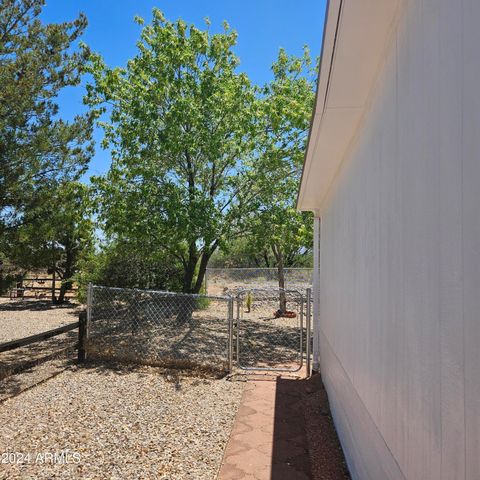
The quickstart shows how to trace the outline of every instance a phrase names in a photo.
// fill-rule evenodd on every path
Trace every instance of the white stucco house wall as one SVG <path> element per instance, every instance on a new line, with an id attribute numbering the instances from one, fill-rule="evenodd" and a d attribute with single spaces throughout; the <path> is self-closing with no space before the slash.
<path id="1" fill-rule="evenodd" d="M 367 480 L 407 479 L 412 480 L 480 480 L 480 0 L 329 0 L 317 96 L 298 200 L 298 209 L 315 213 L 314 365 L 320 368 L 328 394 L 335 422 L 353 479 Z"/>

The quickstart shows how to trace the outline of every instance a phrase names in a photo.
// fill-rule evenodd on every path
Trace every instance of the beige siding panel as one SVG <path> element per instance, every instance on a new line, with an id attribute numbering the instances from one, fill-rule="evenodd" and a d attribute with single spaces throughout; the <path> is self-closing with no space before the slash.
<path id="1" fill-rule="evenodd" d="M 438 141 L 438 147 L 440 178 L 440 191 L 439 200 L 441 216 L 439 224 L 440 266 L 440 297 L 441 373 L 442 451 L 441 478 L 445 480 L 465 478 L 465 421 L 464 398 L 464 356 L 462 244 L 462 87 L 459 75 L 462 69 L 462 9 L 458 7 L 458 3 L 447 0 L 441 0 L 439 11 L 439 60 L 440 68 L 437 78 L 439 83 L 438 94 L 439 109 L 437 113 L 440 135 Z"/>
<path id="2" fill-rule="evenodd" d="M 479 54 L 480 36 L 479 21 L 480 15 L 480 2 L 476 0 L 464 0 L 463 21 L 463 75 L 459 72 L 463 79 L 463 237 L 464 295 L 465 361 L 466 450 L 467 479 L 480 479 L 480 147 L 480 100 L 479 96 L 480 74 L 480 58 Z"/>
<path id="3" fill-rule="evenodd" d="M 363 403 L 341 365 L 324 335 L 321 335 L 321 362 L 324 369 L 323 380 L 328 389 L 328 393 L 333 417 L 339 434 L 344 444 L 350 446 L 345 452 L 347 463 L 354 479 L 383 480 L 387 479 L 404 480 L 404 476 L 395 460 L 391 455 L 386 444 L 383 440 Z M 368 444 L 368 449 L 364 448 Z"/>
<path id="4" fill-rule="evenodd" d="M 370 480 L 401 478 L 426 480 L 480 478 L 480 258 L 480 100 L 477 89 L 480 82 L 479 29 L 480 1 L 452 2 L 448 0 L 410 1 L 401 19 L 395 41 L 376 86 L 375 94 L 361 129 L 331 189 L 322 215 L 320 301 L 321 365 L 339 433 L 354 478 Z"/>

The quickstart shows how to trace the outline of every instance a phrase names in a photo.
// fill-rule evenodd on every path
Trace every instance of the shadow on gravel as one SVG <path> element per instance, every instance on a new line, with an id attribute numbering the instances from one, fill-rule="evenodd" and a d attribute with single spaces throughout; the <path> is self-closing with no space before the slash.
<path id="1" fill-rule="evenodd" d="M 172 383 L 180 385 L 180 380 L 185 377 L 203 379 L 219 379 L 227 377 L 226 372 L 200 366 L 189 368 L 169 368 L 162 365 L 156 365 L 136 363 L 126 363 L 115 361 L 107 361 L 99 359 L 94 359 L 78 364 L 78 368 L 88 373 L 103 374 L 113 373 L 120 376 L 134 373 L 142 377 L 151 377 L 152 374 L 160 376 Z"/>
<path id="2" fill-rule="evenodd" d="M 34 299 L 30 300 L 19 300 L 15 299 L 7 303 L 0 303 L 0 311 L 42 311 L 62 309 L 69 309 L 76 308 L 78 304 L 66 301 L 64 304 L 53 305 L 51 301 L 43 300 L 38 300 Z M 72 315 L 78 315 L 78 312 L 68 312 Z"/>
<path id="3" fill-rule="evenodd" d="M 65 350 L 74 349 L 78 339 L 78 334 L 77 329 L 57 336 L 6 352 L 0 353 L 0 380 L 8 376 L 28 369 L 39 364 L 60 357 Z"/>
<path id="4" fill-rule="evenodd" d="M 58 355 L 42 359 L 37 363 L 32 362 L 27 368 L 24 364 L 22 369 L 5 377 L 0 380 L 0 403 L 50 379 L 56 376 L 76 364 L 75 351 L 69 350 L 56 354 Z"/>

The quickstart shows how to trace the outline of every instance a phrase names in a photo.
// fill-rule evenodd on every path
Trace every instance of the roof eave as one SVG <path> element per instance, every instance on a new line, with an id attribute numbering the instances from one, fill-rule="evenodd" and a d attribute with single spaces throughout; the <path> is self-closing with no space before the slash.
<path id="1" fill-rule="evenodd" d="M 315 96 L 310 123 L 307 141 L 307 146 L 305 151 L 301 176 L 297 197 L 296 206 L 298 210 L 310 211 L 310 209 L 301 208 L 301 202 L 304 192 L 303 185 L 308 155 L 311 150 L 311 145 L 315 121 L 319 119 L 318 111 L 320 106 L 322 113 L 326 99 L 328 87 L 328 81 L 321 83 L 321 79 L 325 76 L 327 80 L 330 76 L 332 67 L 336 36 L 337 36 L 342 0 L 327 0 L 326 10 L 324 20 L 321 50 L 320 57 Z M 326 28 L 333 24 L 332 20 L 328 21 L 330 17 L 337 19 L 335 29 Z"/>
<path id="2" fill-rule="evenodd" d="M 305 154 L 300 187 L 297 199 L 297 209 L 303 211 L 313 211 L 317 213 L 321 210 L 342 162 L 352 142 L 356 136 L 371 100 L 379 73 L 392 43 L 393 34 L 396 29 L 402 8 L 407 0 L 372 0 L 365 2 L 346 0 L 330 0 L 325 20 L 324 36 L 315 103 Z"/>

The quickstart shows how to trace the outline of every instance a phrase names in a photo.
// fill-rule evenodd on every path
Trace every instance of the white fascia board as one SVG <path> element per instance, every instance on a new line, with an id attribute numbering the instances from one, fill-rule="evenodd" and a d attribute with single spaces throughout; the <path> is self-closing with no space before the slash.
<path id="1" fill-rule="evenodd" d="M 312 162 L 312 156 L 314 147 L 317 142 L 323 111 L 326 101 L 329 80 L 333 63 L 333 57 L 342 1 L 343 0 L 327 0 L 327 6 L 324 25 L 319 70 L 316 93 L 310 125 L 309 131 L 300 187 L 297 199 L 297 210 L 310 211 L 310 208 L 304 208 L 304 203 L 303 199 L 307 188 L 307 180 L 310 176 L 310 169 Z"/>
<path id="2" fill-rule="evenodd" d="M 358 130 L 367 107 L 379 72 L 389 48 L 403 5 L 407 0 L 330 0 L 327 11 L 317 91 L 297 203 L 297 208 L 302 211 L 313 211 L 317 213 L 321 211 L 329 190 L 348 149 Z"/>

